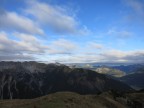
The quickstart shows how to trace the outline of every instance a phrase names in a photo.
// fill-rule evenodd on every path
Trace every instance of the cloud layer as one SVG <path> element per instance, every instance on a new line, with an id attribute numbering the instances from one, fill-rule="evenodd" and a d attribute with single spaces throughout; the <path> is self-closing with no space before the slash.
<path id="1" fill-rule="evenodd" d="M 112 49 L 108 49 L 103 46 L 103 45 L 92 42 L 89 42 L 89 43 L 85 45 L 85 49 L 86 48 L 89 48 L 93 50 L 88 52 L 87 53 L 88 49 L 86 49 L 83 51 L 82 51 L 84 48 L 79 46 L 78 45 L 78 44 L 69 40 L 63 39 L 61 39 L 55 40 L 48 44 L 42 44 L 44 40 L 42 40 L 34 36 L 29 34 L 19 33 L 17 32 L 12 35 L 15 36 L 15 40 L 11 39 L 10 40 L 10 35 L 4 32 L 0 32 L 0 60 L 37 60 L 37 57 L 41 57 L 43 54 L 44 58 L 48 56 L 48 55 L 54 59 L 50 59 L 52 60 L 56 60 L 60 62 L 108 62 L 115 63 L 113 62 L 120 63 L 143 63 L 144 61 L 144 52 L 143 50 L 129 51 L 124 51 Z M 96 49 L 101 49 L 101 51 L 100 52 Z M 61 56 L 57 56 L 57 57 L 54 55 L 63 55 Z M 86 46 L 90 46 L 88 47 L 86 47 Z"/>
<path id="2" fill-rule="evenodd" d="M 124 45 L 120 47 L 115 47 L 119 44 L 117 40 L 123 41 L 128 43 L 140 44 L 134 39 L 132 40 L 134 33 L 127 29 L 123 28 L 123 26 L 119 29 L 108 29 L 116 26 L 111 26 L 105 27 L 104 33 L 99 33 L 103 36 L 98 36 L 96 32 L 91 34 L 91 30 L 84 24 L 82 22 L 73 11 L 69 12 L 67 7 L 62 5 L 52 4 L 51 3 L 38 0 L 26 0 L 21 8 L 10 9 L 8 8 L 2 10 L 0 6 L 0 60 L 42 60 L 49 61 L 72 62 L 115 62 L 140 63 L 144 62 L 144 52 L 142 49 L 136 50 L 132 51 L 134 48 L 130 47 L 126 48 L 123 48 L 128 46 Z M 137 15 L 143 18 L 144 14 L 144 5 L 138 0 L 126 0 L 127 5 L 136 13 L 133 15 Z M 92 26 L 93 30 L 97 29 L 97 31 L 102 28 L 104 28 L 100 26 L 105 26 L 105 20 L 103 24 L 103 21 L 104 19 L 96 23 L 92 21 L 88 14 L 83 18 L 83 22 L 87 21 L 87 25 Z M 127 49 L 129 48 L 133 49 L 129 51 Z M 97 27 L 98 23 L 102 24 Z M 85 12 L 84 10 L 81 11 Z"/>
<path id="3" fill-rule="evenodd" d="M 88 31 L 86 27 L 79 27 L 79 22 L 74 18 L 75 17 L 69 14 L 71 13 L 68 13 L 66 9 L 56 5 L 57 6 L 53 6 L 45 3 L 41 3 L 36 1 L 30 1 L 26 2 L 28 3 L 28 8 L 24 11 L 28 14 L 31 15 L 36 18 L 38 22 L 52 30 L 57 33 L 64 34 L 73 34 L 77 35 L 75 34 L 83 35 L 88 33 Z"/>
<path id="4" fill-rule="evenodd" d="M 41 35 L 45 32 L 40 28 L 39 28 L 37 24 L 32 20 L 26 17 L 20 15 L 14 12 L 10 12 L 4 11 L 5 12 L 1 12 L 0 15 L 0 29 L 8 31 L 17 31 L 26 33 L 35 34 L 39 34 Z"/>
<path id="5" fill-rule="evenodd" d="M 35 58 L 34 55 L 44 53 L 45 53 L 45 51 L 49 48 L 46 46 L 41 44 L 39 40 L 35 37 L 31 35 L 19 33 L 15 33 L 16 40 L 10 39 L 8 34 L 7 34 L 4 32 L 0 32 L 0 52 L 1 60 L 13 60 L 11 59 L 16 60 L 22 59 L 23 60 L 27 59 L 26 60 L 30 59 L 30 60 Z M 31 55 L 32 53 L 33 55 Z"/>
<path id="6" fill-rule="evenodd" d="M 45 55 L 55 55 L 68 54 L 72 54 L 77 47 L 74 43 L 68 40 L 63 39 L 55 40 L 50 43 L 45 45 L 43 44 L 44 40 L 41 40 L 32 35 L 21 33 L 19 33 L 17 32 L 12 35 L 15 36 L 15 40 L 9 38 L 10 36 L 10 35 L 4 32 L 0 32 L 0 54 L 1 58 L 0 60 L 13 60 L 18 60 L 23 58 L 23 60 L 26 59 L 27 56 L 30 60 L 33 59 L 37 60 L 36 57 L 37 55 L 37 58 L 39 54 L 40 56 Z M 9 56 L 12 55 L 11 57 Z M 18 58 L 15 57 L 17 56 Z M 9 58 L 6 58 L 7 57 Z M 30 58 L 31 56 L 31 59 Z"/>

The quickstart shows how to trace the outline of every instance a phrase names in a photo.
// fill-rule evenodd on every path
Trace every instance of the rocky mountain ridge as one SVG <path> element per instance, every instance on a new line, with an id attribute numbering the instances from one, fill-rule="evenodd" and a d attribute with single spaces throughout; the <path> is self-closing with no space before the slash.
<path id="1" fill-rule="evenodd" d="M 78 68 L 70 68 L 67 66 L 60 64 L 46 64 L 34 62 L 22 62 L 24 63 L 18 62 L 0 62 L 0 98 L 3 99 L 9 99 L 18 98 L 22 99 L 33 98 L 46 95 L 52 93 L 62 91 L 67 91 L 76 92 L 82 94 L 95 94 L 106 91 L 111 90 L 125 91 L 129 91 L 132 90 L 129 86 L 123 83 L 113 79 L 105 75 L 89 70 Z"/>

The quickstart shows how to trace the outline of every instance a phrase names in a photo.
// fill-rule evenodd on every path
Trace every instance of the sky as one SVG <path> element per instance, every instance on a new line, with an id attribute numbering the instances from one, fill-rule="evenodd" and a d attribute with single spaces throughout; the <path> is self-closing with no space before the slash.
<path id="1" fill-rule="evenodd" d="M 0 61 L 42 61 L 49 62 L 72 63 L 112 63 L 144 63 L 144 0 L 1 0 L 0 3 Z"/>

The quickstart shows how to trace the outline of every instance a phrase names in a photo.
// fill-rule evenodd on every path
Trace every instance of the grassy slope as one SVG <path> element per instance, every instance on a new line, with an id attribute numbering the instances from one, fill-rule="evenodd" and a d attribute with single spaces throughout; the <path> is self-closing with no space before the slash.
<path id="1" fill-rule="evenodd" d="M 121 104 L 113 100 L 114 99 L 110 96 L 102 95 L 80 95 L 75 93 L 67 92 L 60 92 L 58 93 L 50 94 L 50 95 L 34 99 L 24 100 L 8 100 L 0 101 L 0 108 L 126 108 Z"/>

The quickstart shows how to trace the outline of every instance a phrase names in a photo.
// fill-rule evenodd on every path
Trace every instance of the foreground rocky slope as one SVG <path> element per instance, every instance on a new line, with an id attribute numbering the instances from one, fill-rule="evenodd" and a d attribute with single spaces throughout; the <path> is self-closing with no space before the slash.
<path id="1" fill-rule="evenodd" d="M 49 64 L 47 65 L 42 63 L 30 62 L 22 62 L 24 63 L 16 62 L 0 62 L 0 98 L 3 99 L 9 99 L 18 98 L 22 99 L 33 98 L 45 95 L 56 92 L 63 91 L 67 91 L 76 92 L 82 94 L 94 94 L 99 93 L 110 90 L 127 91 L 133 90 L 130 87 L 123 83 L 115 80 L 109 77 L 102 74 L 100 74 L 90 70 L 70 68 L 64 65 L 58 64 Z"/>
<path id="2" fill-rule="evenodd" d="M 76 93 L 68 92 L 60 92 L 41 97 L 40 98 L 23 100 L 6 100 L 0 101 L 0 108 L 144 108 L 144 92 L 130 93 L 123 94 L 119 92 L 109 91 L 107 92 L 105 92 L 98 95 L 81 95 Z"/>

